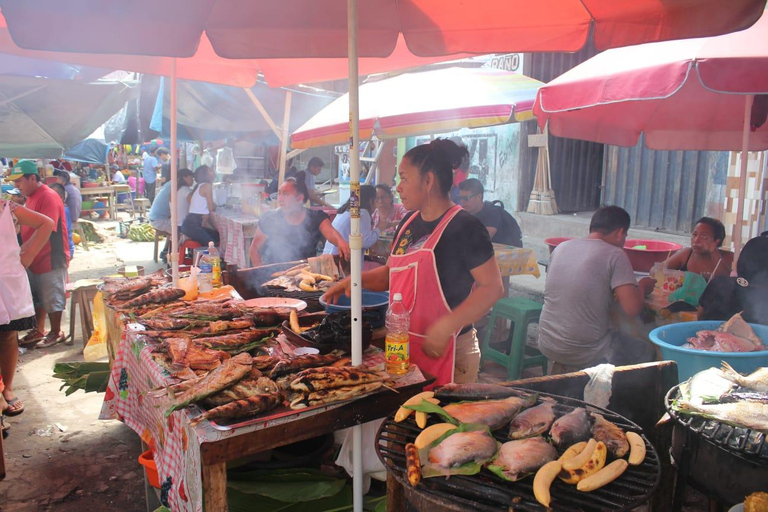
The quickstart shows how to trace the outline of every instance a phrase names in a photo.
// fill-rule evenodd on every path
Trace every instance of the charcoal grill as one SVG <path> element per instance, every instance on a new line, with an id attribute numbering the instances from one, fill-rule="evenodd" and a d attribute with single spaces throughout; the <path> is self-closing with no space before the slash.
<path id="1" fill-rule="evenodd" d="M 416 489 L 409 485 L 405 473 L 404 446 L 413 441 L 421 431 L 412 418 L 396 424 L 391 416 L 381 425 L 376 442 L 378 456 L 389 472 L 404 489 L 405 510 L 424 512 L 437 510 L 454 511 L 506 512 L 511 511 L 543 511 L 548 510 L 537 502 L 533 494 L 531 477 L 512 483 L 484 470 L 473 476 L 452 476 L 448 479 L 440 477 L 423 479 Z M 589 493 L 579 492 L 574 485 L 565 484 L 558 479 L 552 485 L 552 509 L 560 511 L 580 511 L 629 510 L 648 501 L 659 483 L 661 471 L 660 462 L 655 449 L 643 435 L 647 450 L 646 460 L 640 466 L 630 466 L 621 477 L 605 487 Z M 556 400 L 558 404 L 555 409 L 559 416 L 579 407 L 598 412 L 624 430 L 637 432 L 642 435 L 642 429 L 631 421 L 611 411 L 596 407 L 579 400 L 539 392 L 539 398 L 547 396 Z M 495 433 L 496 439 L 502 443 L 508 441 L 504 429 Z"/>
<path id="2" fill-rule="evenodd" d="M 679 386 L 673 386 L 666 395 L 665 404 L 667 411 L 674 421 L 671 454 L 678 473 L 672 501 L 673 510 L 681 510 L 687 484 L 727 507 L 742 502 L 745 497 L 753 492 L 764 491 L 768 476 L 768 444 L 765 433 L 747 428 L 732 426 L 719 421 L 706 419 L 699 416 L 682 414 L 672 409 L 671 404 L 681 397 Z"/>

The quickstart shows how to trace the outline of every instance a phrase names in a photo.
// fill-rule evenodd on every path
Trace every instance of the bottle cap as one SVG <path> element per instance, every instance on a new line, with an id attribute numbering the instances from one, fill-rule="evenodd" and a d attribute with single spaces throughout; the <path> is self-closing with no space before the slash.
<path id="1" fill-rule="evenodd" d="M 399 293 L 395 293 L 393 297 L 393 300 L 396 301 L 402 301 L 402 295 Z"/>
<path id="2" fill-rule="evenodd" d="M 208 247 L 211 248 L 209 247 L 214 247 L 214 243 L 213 241 L 209 241 Z"/>

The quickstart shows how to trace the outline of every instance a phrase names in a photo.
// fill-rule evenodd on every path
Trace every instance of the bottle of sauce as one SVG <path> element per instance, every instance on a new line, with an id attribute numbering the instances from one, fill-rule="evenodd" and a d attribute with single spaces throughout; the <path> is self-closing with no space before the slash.
<path id="1" fill-rule="evenodd" d="M 410 365 L 409 328 L 409 313 L 402 301 L 402 297 L 400 293 L 395 293 L 393 299 L 393 301 L 386 313 L 386 327 L 387 331 L 385 343 L 386 369 L 389 374 L 396 375 L 401 375 L 407 373 Z"/>

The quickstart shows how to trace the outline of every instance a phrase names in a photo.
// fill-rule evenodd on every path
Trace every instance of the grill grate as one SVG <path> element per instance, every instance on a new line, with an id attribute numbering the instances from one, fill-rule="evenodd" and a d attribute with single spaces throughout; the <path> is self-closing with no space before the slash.
<path id="1" fill-rule="evenodd" d="M 547 510 L 535 500 L 532 488 L 533 477 L 529 477 L 517 482 L 509 482 L 483 469 L 477 476 L 452 476 L 448 479 L 440 477 L 424 479 L 414 491 L 429 493 L 441 500 L 472 510 L 484 512 L 533 511 Z M 648 501 L 660 480 L 660 462 L 654 447 L 644 438 L 648 452 L 645 460 L 640 466 L 630 466 L 621 477 L 605 487 L 589 493 L 579 492 L 576 487 L 556 479 L 551 488 L 552 508 L 559 511 L 575 511 L 629 510 Z M 407 443 L 413 442 L 421 431 L 412 417 L 400 423 L 395 423 L 391 415 L 381 426 L 377 438 L 377 449 L 380 460 L 399 481 L 406 486 L 404 448 Z M 580 406 L 599 413 L 625 431 L 634 431 L 642 434 L 641 428 L 629 420 L 615 413 L 574 399 L 538 392 L 540 397 L 547 396 L 554 398 L 558 403 L 555 409 L 558 417 Z M 501 443 L 508 441 L 505 431 L 501 430 L 493 435 Z M 435 420 L 430 417 L 430 424 Z M 526 393 L 531 391 L 519 390 Z"/>
<path id="2" fill-rule="evenodd" d="M 682 414 L 672 409 L 672 403 L 682 397 L 678 386 L 674 386 L 667 394 L 665 401 L 665 406 L 668 413 L 676 422 L 702 438 L 714 444 L 736 456 L 753 463 L 768 467 L 768 446 L 765 433 L 748 428 L 732 426 L 717 420 L 707 419 L 699 416 Z"/>

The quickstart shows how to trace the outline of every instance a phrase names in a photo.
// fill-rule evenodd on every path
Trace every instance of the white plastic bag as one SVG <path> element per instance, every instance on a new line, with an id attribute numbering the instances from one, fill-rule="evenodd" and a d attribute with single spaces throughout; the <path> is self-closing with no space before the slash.
<path id="1" fill-rule="evenodd" d="M 217 150 L 216 163 L 216 171 L 220 174 L 233 174 L 237 167 L 232 149 L 228 147 Z"/>
<path id="2" fill-rule="evenodd" d="M 366 423 L 362 425 L 362 441 L 363 451 L 362 456 L 364 480 L 363 488 L 363 492 L 367 493 L 370 487 L 371 477 L 381 481 L 386 481 L 386 469 L 380 461 L 377 455 L 375 444 L 376 435 L 384 419 L 380 419 Z M 334 433 L 336 442 L 342 442 L 341 448 L 338 456 L 336 460 L 336 464 L 344 468 L 351 477 L 353 474 L 353 439 L 352 428 L 347 428 Z"/>
<path id="3" fill-rule="evenodd" d="M 20 260 L 20 248 L 18 244 L 16 233 L 10 210 L 10 204 L 6 201 L 5 206 L 0 214 L 0 238 L 6 246 L 4 251 L 0 251 L 0 326 L 10 323 L 11 321 L 34 316 L 35 312 L 32 300 L 31 290 L 27 274 Z"/>
<path id="4" fill-rule="evenodd" d="M 607 408 L 612 394 L 612 382 L 615 366 L 611 364 L 601 364 L 594 367 L 588 368 L 584 370 L 590 377 L 589 383 L 585 386 L 584 393 L 584 400 L 598 407 Z"/>

